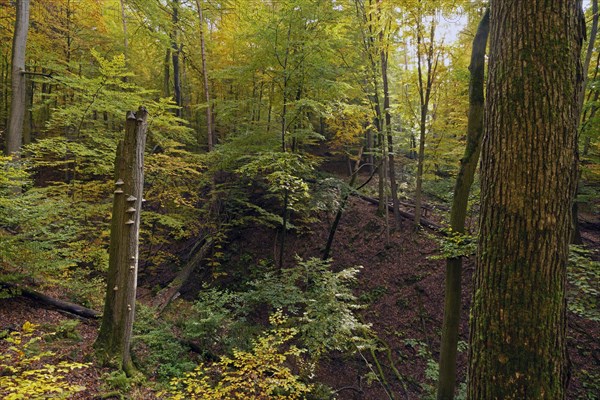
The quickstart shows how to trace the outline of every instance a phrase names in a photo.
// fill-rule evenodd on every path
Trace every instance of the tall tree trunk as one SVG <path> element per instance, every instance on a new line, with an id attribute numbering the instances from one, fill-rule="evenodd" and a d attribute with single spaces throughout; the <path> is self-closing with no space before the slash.
<path id="1" fill-rule="evenodd" d="M 8 114 L 9 116 L 8 107 L 9 102 L 8 99 L 9 75 L 9 69 L 8 54 L 2 54 L 1 66 L 0 73 L 0 78 L 2 81 L 2 89 L 0 93 L 0 124 L 4 127 L 8 127 Z"/>
<path id="2" fill-rule="evenodd" d="M 481 169 L 481 206 L 478 263 L 475 274 L 470 341 L 468 399 L 564 399 L 568 376 L 566 368 L 566 327 L 565 286 L 572 203 L 576 185 L 574 170 L 576 166 L 575 148 L 580 111 L 578 101 L 582 81 L 581 50 L 584 29 L 581 0 L 518 0 L 512 1 L 490 0 L 490 50 Z"/>
<path id="3" fill-rule="evenodd" d="M 280 133 L 281 139 L 281 151 L 285 153 L 287 151 L 286 140 L 287 118 L 287 108 L 290 73 L 288 70 L 288 64 L 290 52 L 290 42 L 292 25 L 290 20 L 287 33 L 287 44 L 283 64 L 282 66 L 283 70 L 282 105 Z M 283 269 L 285 250 L 285 242 L 288 226 L 287 227 L 289 212 L 288 208 L 289 204 L 289 192 L 287 188 L 284 191 L 284 200 L 282 212 L 282 225 L 279 238 L 279 254 L 278 265 L 280 270 Z"/>
<path id="4" fill-rule="evenodd" d="M 327 242 L 324 250 L 322 260 L 328 260 L 330 256 L 335 235 L 348 201 L 350 195 L 355 189 L 354 185 L 358 176 L 364 146 L 359 149 L 359 150 L 356 162 L 347 188 L 342 188 L 342 199 L 338 207 L 334 221 L 330 229 Z"/>
<path id="5" fill-rule="evenodd" d="M 24 74 L 25 70 L 25 60 L 26 48 L 29 20 L 29 0 L 16 0 L 16 12 L 12 51 L 12 73 L 11 77 L 12 91 L 10 110 L 9 124 L 7 132 L 6 145 L 5 151 L 7 155 L 15 155 L 20 151 L 23 138 L 23 126 L 26 104 L 26 79 Z"/>
<path id="6" fill-rule="evenodd" d="M 171 47 L 173 70 L 173 88 L 174 98 L 177 108 L 174 114 L 178 117 L 182 117 L 182 104 L 180 75 L 180 51 L 178 39 L 179 9 L 179 0 L 172 0 L 172 19 L 173 27 Z"/>
<path id="7" fill-rule="evenodd" d="M 125 0 L 120 0 L 121 17 L 123 33 L 123 52 L 125 59 L 126 66 L 130 65 L 129 64 L 129 53 L 128 32 L 128 28 L 127 24 L 125 4 Z M 123 77 L 123 82 L 127 82 L 128 77 Z"/>
<path id="8" fill-rule="evenodd" d="M 391 193 L 395 223 L 399 224 L 400 220 L 398 191 L 398 187 L 395 174 L 395 161 L 392 130 L 391 122 L 390 103 L 388 76 L 388 56 L 387 51 L 382 49 L 380 53 L 381 63 L 381 71 L 384 101 L 385 125 L 385 134 L 387 135 L 388 157 L 388 170 L 391 189 Z"/>
<path id="9" fill-rule="evenodd" d="M 27 145 L 31 143 L 34 128 L 33 113 L 33 108 L 35 92 L 35 81 L 30 79 L 27 85 L 26 83 L 26 116 L 25 120 L 23 124 L 23 144 Z M 34 73 L 36 72 L 34 68 Z"/>
<path id="10" fill-rule="evenodd" d="M 598 0 L 592 0 L 592 13 L 593 15 L 592 24 L 588 41 L 586 54 L 584 59 L 583 68 L 583 81 L 582 88 L 579 99 L 579 106 L 582 111 L 585 99 L 585 93 L 587 89 L 589 68 L 595 45 L 596 38 L 598 31 L 598 23 L 599 19 L 598 10 Z M 579 228 L 578 211 L 578 204 L 577 199 L 574 200 L 572 211 L 572 228 L 571 243 L 581 245 L 583 242 Z M 579 192 L 580 171 L 578 167 L 575 171 L 577 183 L 577 192 Z M 584 123 L 582 114 L 581 128 Z M 587 150 L 584 145 L 584 155 Z M 579 144 L 577 141 L 577 153 L 578 151 Z M 588 138 L 586 138 L 586 144 L 587 142 Z"/>
<path id="11" fill-rule="evenodd" d="M 207 132 L 207 138 L 208 152 L 212 151 L 214 143 L 214 136 L 212 124 L 212 115 L 211 100 L 210 96 L 208 74 L 206 58 L 206 51 L 204 31 L 204 21 L 203 12 L 200 0 L 196 0 L 197 9 L 198 11 L 200 31 L 201 55 L 203 80 L 204 84 L 204 93 L 207 106 L 206 110 Z"/>
<path id="12" fill-rule="evenodd" d="M 171 93 L 170 88 L 170 79 L 171 57 L 171 48 L 172 47 L 168 46 L 165 52 L 165 56 L 163 66 L 163 97 L 170 97 Z"/>
<path id="13" fill-rule="evenodd" d="M 135 313 L 138 264 L 138 247 L 144 176 L 143 171 L 147 124 L 147 112 L 141 106 L 137 113 L 129 112 L 127 116 L 125 139 L 119 143 L 115 165 L 115 187 L 112 218 L 106 298 L 100 331 L 95 345 L 100 359 L 106 363 L 114 364 L 131 376 L 135 370 L 130 356 L 130 343 Z"/>
<path id="14" fill-rule="evenodd" d="M 417 228 L 420 224 L 422 208 L 422 189 L 424 166 L 425 146 L 427 126 L 427 117 L 429 113 L 429 105 L 438 63 L 439 53 L 436 55 L 434 51 L 435 31 L 435 19 L 432 17 L 430 33 L 430 42 L 425 55 L 422 52 L 421 46 L 424 41 L 424 36 L 422 30 L 422 21 L 420 16 L 417 22 L 417 59 L 418 81 L 420 101 L 419 140 L 419 145 L 416 184 L 415 197 L 415 214 L 414 223 Z M 422 57 L 425 56 L 426 66 L 426 76 L 424 80 L 423 62 Z"/>
<path id="15" fill-rule="evenodd" d="M 460 162 L 460 167 L 455 184 L 453 201 L 450 213 L 450 226 L 453 232 L 464 234 L 469 194 L 473 181 L 479 158 L 484 115 L 484 85 L 485 53 L 489 28 L 489 8 L 485 13 L 479 25 L 473 41 L 471 60 L 469 68 L 471 74 L 469 89 L 469 108 L 467 132 L 467 142 L 464 155 Z M 450 400 L 454 398 L 456 379 L 456 361 L 461 309 L 461 286 L 462 258 L 447 258 L 446 263 L 446 277 L 444 314 L 439 365 L 439 375 L 437 400 Z"/>

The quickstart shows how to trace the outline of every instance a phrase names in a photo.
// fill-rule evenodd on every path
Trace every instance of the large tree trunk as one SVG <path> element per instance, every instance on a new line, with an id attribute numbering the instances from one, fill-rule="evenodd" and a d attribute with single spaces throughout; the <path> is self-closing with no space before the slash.
<path id="1" fill-rule="evenodd" d="M 26 97 L 25 58 L 29 19 L 29 0 L 18 0 L 16 3 L 16 10 L 15 27 L 13 39 L 12 54 L 12 95 L 11 99 L 9 123 L 6 140 L 6 146 L 5 151 L 8 156 L 19 152 L 23 141 L 23 126 L 26 104 Z"/>
<path id="2" fill-rule="evenodd" d="M 481 139 L 483 131 L 484 101 L 484 79 L 485 53 L 489 28 L 489 8 L 485 13 L 479 25 L 473 42 L 471 60 L 469 68 L 471 75 L 469 89 L 469 110 L 467 132 L 467 143 L 455 184 L 453 201 L 450 213 L 450 226 L 453 232 L 464 234 L 469 194 L 479 159 Z M 456 361 L 461 309 L 461 286 L 462 258 L 448 258 L 446 262 L 446 275 L 444 317 L 443 323 L 439 364 L 439 375 L 437 400 L 453 400 L 456 382 Z"/>
<path id="3" fill-rule="evenodd" d="M 127 116 L 125 139 L 119 143 L 115 168 L 115 186 L 109 256 L 109 266 L 105 304 L 101 327 L 95 346 L 102 361 L 115 364 L 129 375 L 135 370 L 130 355 L 130 343 L 135 312 L 138 260 L 138 247 L 144 176 L 143 167 L 147 125 L 147 112 L 143 107 L 137 113 L 129 112 Z"/>
<path id="4" fill-rule="evenodd" d="M 491 0 L 490 5 L 490 49 L 485 126 L 482 148 L 481 178 L 482 186 L 478 263 L 475 275 L 470 341 L 468 398 L 473 400 L 500 399 L 564 399 L 567 381 L 566 352 L 565 286 L 572 204 L 575 187 L 575 148 L 579 115 L 578 97 L 582 79 L 580 55 L 583 32 L 581 1 L 516 0 L 512 1 Z"/>

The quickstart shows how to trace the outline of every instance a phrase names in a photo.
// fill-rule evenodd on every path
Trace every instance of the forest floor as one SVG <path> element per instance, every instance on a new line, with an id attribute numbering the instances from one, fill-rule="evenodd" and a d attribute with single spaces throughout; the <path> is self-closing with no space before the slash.
<path id="1" fill-rule="evenodd" d="M 435 386 L 433 371 L 437 361 L 443 312 L 445 267 L 443 261 L 430 259 L 436 252 L 436 243 L 432 238 L 433 232 L 425 230 L 415 231 L 411 221 L 404 220 L 391 230 L 387 241 L 385 220 L 376 215 L 376 207 L 356 198 L 352 198 L 340 224 L 332 251 L 334 269 L 363 265 L 355 293 L 366 306 L 361 312 L 362 319 L 371 324 L 383 350 L 375 354 L 387 382 L 370 381 L 364 376 L 376 376 L 372 372 L 380 372 L 371 354 L 330 354 L 317 372 L 316 379 L 337 390 L 337 398 L 343 400 L 379 400 L 390 399 L 383 387 L 387 384 L 397 399 L 427 399 Z M 585 320 L 569 313 L 568 344 L 572 375 L 568 395 L 568 399 L 591 399 L 589 377 L 600 377 L 600 324 Z M 26 321 L 41 325 L 41 330 L 67 326 L 72 316 L 42 307 L 30 300 L 18 297 L 0 300 L 0 327 L 17 329 Z M 56 355 L 52 358 L 87 362 L 91 361 L 92 347 L 99 325 L 97 321 L 83 320 L 74 329 L 64 328 L 65 334 L 49 344 Z M 331 217 L 323 214 L 319 223 L 314 224 L 310 233 L 299 236 L 290 235 L 287 242 L 290 264 L 295 254 L 303 258 L 314 256 L 319 257 L 327 238 Z M 85 370 L 75 370 L 69 379 L 75 383 L 85 385 L 88 389 L 74 397 L 81 399 L 108 398 L 99 396 L 111 391 L 105 383 L 110 370 L 93 365 Z M 272 231 L 258 229 L 239 233 L 235 248 L 239 254 L 256 254 L 258 258 L 273 251 L 274 235 Z M 463 350 L 468 339 L 468 315 L 472 288 L 473 260 L 467 259 L 463 269 L 463 302 L 460 341 Z M 600 219 L 598 215 L 582 215 L 582 234 L 586 244 L 600 254 Z M 133 388 L 128 397 L 134 399 L 151 399 L 157 397 L 147 384 Z M 462 383 L 465 379 L 467 355 L 464 349 L 459 355 L 458 364 L 459 378 Z M 197 283 L 184 287 L 186 297 L 193 297 L 199 287 Z"/>

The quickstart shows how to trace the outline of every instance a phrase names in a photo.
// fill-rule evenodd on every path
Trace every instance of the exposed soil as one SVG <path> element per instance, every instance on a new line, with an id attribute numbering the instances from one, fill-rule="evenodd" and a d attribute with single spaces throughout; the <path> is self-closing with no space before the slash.
<path id="1" fill-rule="evenodd" d="M 393 366 L 384 350 L 376 354 L 387 381 L 397 399 L 420 399 L 426 397 L 422 383 L 428 381 L 425 372 L 428 359 L 437 360 L 443 311 L 445 269 L 443 261 L 429 259 L 436 251 L 435 242 L 422 231 L 416 233 L 411 222 L 403 221 L 391 231 L 387 242 L 385 220 L 377 216 L 375 207 L 361 200 L 353 198 L 341 222 L 332 251 L 334 268 L 363 265 L 355 294 L 369 306 L 360 313 L 364 321 L 370 323 L 384 347 L 389 348 Z M 352 356 L 332 354 L 317 372 L 317 379 L 338 390 L 337 398 L 343 400 L 380 400 L 389 398 L 380 382 L 368 382 L 364 378 L 371 369 L 378 369 L 371 354 L 363 353 Z M 584 370 L 600 376 L 600 325 L 569 314 L 569 351 L 572 375 L 568 399 L 578 399 L 585 391 L 581 377 Z M 26 298 L 0 299 L 0 328 L 16 328 L 28 321 L 45 326 L 54 325 L 73 317 L 56 311 L 44 309 Z M 289 235 L 287 242 L 288 265 L 292 265 L 295 253 L 304 258 L 314 256 L 319 257 L 326 241 L 332 216 L 319 215 L 321 222 L 313 226 L 311 233 L 299 236 Z M 97 321 L 82 321 L 77 328 L 82 340 L 60 340 L 53 347 L 57 358 L 89 362 L 98 326 Z M 254 254 L 256 258 L 273 257 L 275 234 L 265 229 L 239 232 L 234 247 L 237 255 Z M 101 376 L 110 371 L 95 366 L 73 374 L 72 380 L 89 388 L 73 398 L 92 399 L 109 390 L 101 386 Z M 474 266 L 472 260 L 466 260 L 463 270 L 463 306 L 460 341 L 468 342 L 468 314 Z M 600 246 L 600 222 L 597 215 L 583 215 L 582 235 L 587 244 L 598 250 Z M 130 398 L 145 399 L 157 398 L 148 388 L 137 388 Z M 464 382 L 467 356 L 465 351 L 459 354 L 459 380 Z M 192 279 L 192 284 L 186 286 L 184 296 L 193 298 L 199 287 L 197 279 Z M 147 299 L 150 295 L 149 286 L 141 289 Z M 396 367 L 403 379 L 398 379 L 392 370 Z"/>

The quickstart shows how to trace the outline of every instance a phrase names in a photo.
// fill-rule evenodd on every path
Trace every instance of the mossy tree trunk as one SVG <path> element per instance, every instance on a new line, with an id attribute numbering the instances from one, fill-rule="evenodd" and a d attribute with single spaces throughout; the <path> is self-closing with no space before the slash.
<path id="1" fill-rule="evenodd" d="M 572 204 L 575 188 L 575 150 L 579 112 L 578 100 L 582 77 L 580 54 L 583 34 L 583 20 L 581 1 L 515 0 L 511 1 L 491 0 L 490 5 L 490 50 L 481 169 L 481 206 L 478 263 L 475 275 L 470 340 L 468 398 L 473 400 L 500 399 L 564 399 L 567 381 L 566 352 L 565 286 Z"/>
<path id="2" fill-rule="evenodd" d="M 129 112 L 127 116 L 125 138 L 118 146 L 115 167 L 115 185 L 109 255 L 109 266 L 105 304 L 100 331 L 95 346 L 102 362 L 116 365 L 130 375 L 135 371 L 130 354 L 130 343 L 135 313 L 135 306 L 137 283 L 139 230 L 144 178 L 143 169 L 147 124 L 147 111 L 141 107 L 137 113 Z"/>
<path id="3" fill-rule="evenodd" d="M 450 226 L 453 232 L 464 233 L 469 194 L 473 181 L 480 154 L 481 137 L 483 132 L 485 52 L 489 30 L 489 8 L 485 13 L 478 27 L 473 43 L 471 59 L 469 69 L 471 74 L 469 89 L 469 109 L 467 129 L 467 143 L 455 184 L 453 201 L 450 216 Z M 442 400 L 453 399 L 456 382 L 456 361 L 461 309 L 461 290 L 462 258 L 448 258 L 446 262 L 446 277 L 444 314 L 439 365 L 439 375 L 437 399 Z"/>

